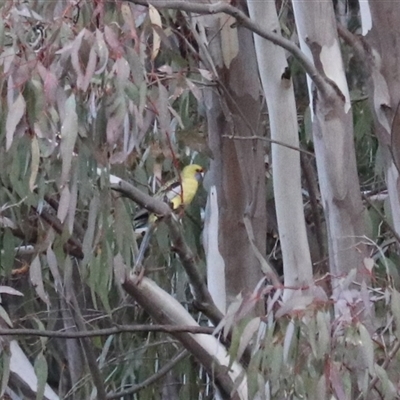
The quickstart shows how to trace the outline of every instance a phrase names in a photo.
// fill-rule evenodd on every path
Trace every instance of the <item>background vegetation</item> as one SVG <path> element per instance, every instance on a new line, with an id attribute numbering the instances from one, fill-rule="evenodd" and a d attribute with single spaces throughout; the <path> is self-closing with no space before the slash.
<path id="1" fill-rule="evenodd" d="M 328 85 L 343 88 L 307 53 L 311 67 L 289 46 L 301 44 L 301 10 L 295 10 L 289 1 L 275 1 L 281 32 L 262 27 L 245 3 L 209 5 L 195 2 L 89 1 L 55 1 L 2 1 L 0 11 L 0 289 L 1 397 L 59 399 L 203 399 L 220 398 L 261 399 L 393 399 L 398 397 L 400 300 L 399 233 L 395 213 L 399 189 L 389 189 L 398 148 L 396 82 L 390 81 L 389 60 L 371 51 L 390 42 L 383 36 L 363 36 L 358 2 L 323 2 L 339 24 L 330 24 L 326 13 L 325 28 L 336 38 L 339 30 L 341 57 L 337 70 L 344 66 L 351 100 L 349 137 L 355 148 L 343 148 L 343 154 L 356 159 L 355 181 L 348 166 L 340 176 L 358 195 L 362 208 L 332 217 L 330 169 L 337 170 L 328 151 L 324 157 L 314 140 L 325 129 L 319 117 Z M 295 89 L 295 142 L 274 133 L 279 123 L 269 97 L 262 74 L 274 74 L 273 66 L 263 72 L 259 48 L 253 42 L 253 32 L 285 47 L 288 67 L 277 71 L 281 84 Z M 189 163 L 198 163 L 209 171 L 195 200 L 177 223 L 166 206 L 148 199 L 161 185 Z M 144 205 L 162 216 L 152 237 L 140 272 L 136 263 L 143 236 L 135 231 L 133 217 Z M 297 175 L 287 155 L 271 152 L 273 145 L 295 155 L 301 174 L 301 213 L 291 214 L 294 204 L 283 205 L 296 187 L 277 188 L 283 176 Z M 352 241 L 344 243 L 348 264 L 338 257 L 334 238 L 347 238 L 348 232 L 333 231 L 333 219 L 347 226 L 357 225 Z M 323 83 L 314 82 L 316 96 L 309 106 L 306 78 L 314 63 Z M 297 239 L 303 234 L 296 218 L 303 220 L 306 246 L 287 238 L 286 225 Z M 357 204 L 353 197 L 340 196 L 334 187 L 332 204 Z M 378 3 L 370 0 L 375 30 L 380 32 Z M 290 102 L 277 113 L 290 120 Z M 398 20 L 400 8 L 393 4 L 385 6 Z M 334 153 L 333 145 L 340 138 L 330 129 Z M 328 115 L 344 120 L 335 109 Z M 336 92 L 332 104 L 343 98 Z M 112 180 L 119 176 L 126 187 Z M 320 159 L 332 163 L 325 168 Z"/>

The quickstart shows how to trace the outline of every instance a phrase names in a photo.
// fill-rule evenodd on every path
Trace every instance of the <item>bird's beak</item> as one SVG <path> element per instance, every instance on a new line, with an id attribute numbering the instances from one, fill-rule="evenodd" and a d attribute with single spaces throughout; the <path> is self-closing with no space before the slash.
<path id="1" fill-rule="evenodd" d="M 200 172 L 197 172 L 197 177 L 196 177 L 199 182 L 202 182 L 204 178 L 204 174 L 205 174 L 204 170 Z"/>

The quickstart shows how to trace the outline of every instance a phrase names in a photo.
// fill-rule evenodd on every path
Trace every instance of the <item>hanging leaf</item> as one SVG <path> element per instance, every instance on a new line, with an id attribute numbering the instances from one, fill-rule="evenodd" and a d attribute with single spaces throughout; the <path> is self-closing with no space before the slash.
<path id="1" fill-rule="evenodd" d="M 23 293 L 11 287 L 7 286 L 0 286 L 0 294 L 4 293 L 6 294 L 19 296 L 23 296 Z"/>
<path id="2" fill-rule="evenodd" d="M 79 52 L 81 51 L 82 42 L 84 37 L 86 33 L 86 29 L 83 29 L 78 35 L 75 39 L 72 44 L 71 51 L 71 63 L 74 69 L 77 76 L 77 82 L 81 82 L 84 78 L 84 73 L 82 68 L 81 61 L 79 56 Z"/>
<path id="3" fill-rule="evenodd" d="M 89 261 L 93 254 L 92 248 L 93 244 L 96 224 L 99 206 L 100 206 L 100 200 L 97 194 L 93 196 L 93 197 L 90 203 L 89 210 L 89 215 L 87 229 L 84 236 L 82 248 L 84 255 L 84 259 L 81 264 L 84 265 Z"/>
<path id="4" fill-rule="evenodd" d="M 116 57 L 117 58 L 121 57 L 124 52 L 124 50 L 119 39 L 113 30 L 107 25 L 104 28 L 104 33 L 105 39 L 108 44 L 114 53 Z"/>
<path id="5" fill-rule="evenodd" d="M 7 324 L 8 326 L 12 328 L 13 326 L 12 322 L 8 314 L 2 306 L 0 304 L 0 321 L 1 319 L 4 320 Z"/>
<path id="6" fill-rule="evenodd" d="M 57 212 L 57 216 L 59 220 L 63 223 L 68 213 L 70 201 L 71 194 L 70 193 L 69 187 L 67 185 L 62 188 L 61 193 L 59 205 Z"/>
<path id="7" fill-rule="evenodd" d="M 246 348 L 247 347 L 254 336 L 254 334 L 258 331 L 261 321 L 262 320 L 258 317 L 251 319 L 246 325 L 246 326 L 243 331 L 240 338 L 240 342 L 237 353 L 237 359 L 241 358 Z"/>
<path id="8" fill-rule="evenodd" d="M 40 151 L 38 141 L 35 135 L 32 139 L 31 146 L 31 174 L 29 180 L 29 186 L 31 193 L 34 189 L 36 180 L 39 169 L 40 155 Z"/>
<path id="9" fill-rule="evenodd" d="M 153 28 L 153 46 L 151 54 L 151 60 L 154 60 L 157 56 L 160 50 L 161 40 L 161 39 L 156 29 Z M 149 17 L 152 24 L 160 28 L 162 28 L 161 17 L 158 11 L 155 7 L 150 4 L 149 5 Z"/>
<path id="10" fill-rule="evenodd" d="M 65 104 L 65 113 L 61 128 L 61 143 L 60 148 L 61 152 L 62 164 L 61 185 L 65 184 L 70 178 L 70 173 L 72 161 L 73 154 L 75 145 L 78 134 L 78 119 L 76 111 L 76 103 L 74 94 L 72 94 L 67 100 Z"/>
<path id="11" fill-rule="evenodd" d="M 47 257 L 47 262 L 55 283 L 55 287 L 58 292 L 62 287 L 62 279 L 59 271 L 57 259 L 55 254 L 51 247 L 51 243 L 48 248 L 46 253 Z"/>
<path id="12" fill-rule="evenodd" d="M 109 53 L 104 37 L 103 33 L 99 30 L 97 28 L 96 32 L 96 36 L 95 45 L 97 50 L 97 54 L 99 58 L 98 64 L 98 68 L 95 72 L 96 75 L 101 74 L 106 69 L 108 60 L 109 58 Z"/>
<path id="13" fill-rule="evenodd" d="M 368 367 L 369 372 L 372 376 L 374 373 L 374 347 L 372 339 L 369 333 L 364 325 L 360 323 L 358 327 L 360 335 L 361 344 L 360 346 L 360 350 L 364 356 L 364 358 Z"/>
<path id="14" fill-rule="evenodd" d="M 391 147 L 390 147 L 393 160 L 394 163 L 399 173 L 400 171 L 400 102 L 399 102 L 396 108 L 396 110 L 393 118 L 391 130 Z"/>
<path id="15" fill-rule="evenodd" d="M 46 385 L 48 374 L 48 367 L 46 359 L 43 354 L 44 353 L 40 352 L 35 361 L 34 366 L 35 373 L 37 377 L 37 385 L 36 400 L 40 400 L 43 399 L 46 387 Z"/>
<path id="16" fill-rule="evenodd" d="M 42 269 L 40 259 L 38 254 L 31 263 L 29 269 L 31 282 L 34 287 L 37 294 L 42 301 L 50 307 L 50 301 L 47 292 L 45 291 L 42 274 Z"/>
<path id="17" fill-rule="evenodd" d="M 12 144 L 14 136 L 17 126 L 25 113 L 26 103 L 21 93 L 20 93 L 14 103 L 10 107 L 6 120 L 6 151 L 8 151 Z"/>

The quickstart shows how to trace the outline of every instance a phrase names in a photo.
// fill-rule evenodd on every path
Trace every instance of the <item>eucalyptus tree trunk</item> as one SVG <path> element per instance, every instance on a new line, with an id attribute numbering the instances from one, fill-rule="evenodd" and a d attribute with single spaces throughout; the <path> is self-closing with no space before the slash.
<path id="1" fill-rule="evenodd" d="M 300 155 L 298 151 L 272 143 L 272 159 L 275 201 L 280 240 L 282 252 L 285 287 L 297 288 L 301 286 L 308 286 L 312 280 L 312 267 L 305 223 L 301 187 Z M 261 80 L 268 107 L 271 133 L 271 138 L 297 148 L 299 147 L 297 116 L 293 86 L 284 49 L 254 34 L 255 46 Z M 274 2 L 260 2 L 248 1 L 249 16 L 262 27 L 270 31 L 281 32 Z M 286 289 L 285 294 L 290 293 Z"/>
<path id="2" fill-rule="evenodd" d="M 309 93 L 313 123 L 313 134 L 319 180 L 328 233 L 329 257 L 330 270 L 334 279 L 332 286 L 336 287 L 335 278 L 348 273 L 356 267 L 360 279 L 364 270 L 363 261 L 366 254 L 362 242 L 364 233 L 363 210 L 356 164 L 353 137 L 353 124 L 351 106 L 336 29 L 336 25 L 332 1 L 308 2 L 293 0 L 293 6 L 298 34 L 302 50 L 313 62 L 319 73 L 333 90 L 325 92 L 316 89 L 308 76 Z"/>
<path id="3" fill-rule="evenodd" d="M 363 55 L 370 78 L 369 92 L 374 111 L 376 126 L 376 131 L 384 157 L 386 179 L 394 228 L 400 235 L 400 185 L 399 176 L 400 154 L 400 115 L 395 116 L 400 100 L 400 81 L 399 76 L 400 54 L 400 2 L 385 2 L 374 0 L 360 3 L 360 8 L 362 24 L 362 32 L 365 38 L 363 48 L 367 49 Z"/>
<path id="4" fill-rule="evenodd" d="M 205 100 L 209 137 L 209 144 L 213 154 L 210 171 L 211 179 L 216 188 L 219 209 L 218 232 L 218 247 L 225 264 L 226 290 L 228 301 L 242 291 L 248 292 L 253 290 L 262 277 L 260 265 L 251 246 L 244 222 L 245 215 L 249 220 L 255 237 L 256 247 L 265 255 L 266 241 L 266 200 L 264 150 L 263 142 L 253 137 L 261 135 L 261 112 L 260 91 L 252 33 L 240 26 L 236 29 L 231 27 L 232 22 L 225 16 L 217 15 L 197 18 L 198 25 L 196 29 L 200 30 L 202 59 L 205 60 L 207 68 L 213 72 L 218 82 L 218 91 L 214 88 L 205 91 Z M 207 268 L 213 268 L 211 263 Z"/>

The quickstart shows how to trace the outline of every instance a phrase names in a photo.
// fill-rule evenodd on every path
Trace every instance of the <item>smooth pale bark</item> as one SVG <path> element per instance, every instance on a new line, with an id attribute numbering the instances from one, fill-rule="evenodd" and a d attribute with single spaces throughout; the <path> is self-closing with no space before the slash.
<path id="1" fill-rule="evenodd" d="M 199 17 L 197 29 L 201 32 L 201 52 L 206 68 L 214 72 L 219 78 L 219 92 L 214 88 L 204 91 L 209 137 L 209 144 L 213 154 L 210 171 L 211 179 L 217 190 L 219 210 L 218 247 L 225 264 L 226 290 L 228 301 L 242 291 L 248 292 L 253 290 L 262 277 L 260 265 L 252 249 L 243 220 L 245 215 L 250 219 L 256 240 L 256 244 L 261 253 L 265 255 L 266 237 L 266 202 L 264 148 L 262 141 L 249 138 L 255 135 L 261 135 L 260 127 L 261 117 L 260 91 L 253 40 L 251 32 L 239 26 L 237 30 L 237 41 L 233 40 L 223 42 L 220 32 L 220 23 L 219 16 Z M 231 59 L 228 68 L 226 60 L 221 48 L 230 44 L 239 46 L 237 55 Z M 231 34 L 236 34 L 236 30 L 232 30 Z"/>
<path id="2" fill-rule="evenodd" d="M 206 257 L 207 269 L 207 277 L 208 289 L 216 306 L 224 315 L 226 312 L 226 302 L 225 265 L 224 259 L 219 251 L 218 240 L 219 212 L 218 208 L 217 191 L 215 186 L 211 186 L 209 189 L 207 204 L 205 214 L 203 233 L 203 245 Z"/>
<path id="3" fill-rule="evenodd" d="M 16 340 L 11 340 L 9 343 L 10 364 L 11 380 L 11 385 L 26 394 L 27 398 L 34 398 L 38 391 L 38 378 L 33 366 L 24 352 Z M 46 382 L 43 399 L 47 400 L 59 400 L 59 396 L 54 392 L 50 386 Z M 4 349 L 0 350 L 4 352 Z"/>
<path id="4" fill-rule="evenodd" d="M 396 155 L 400 154 L 400 142 L 391 137 L 391 131 L 393 118 L 400 100 L 400 81 L 399 76 L 400 54 L 400 2 L 385 2 L 374 0 L 364 1 L 361 8 L 362 31 L 369 46 L 365 60 L 370 77 L 369 93 L 375 116 L 376 132 L 381 145 L 385 164 L 386 180 L 394 229 L 400 235 L 400 179 L 398 170 L 394 164 L 391 151 Z"/>
<path id="5" fill-rule="evenodd" d="M 310 58 L 319 72 L 334 89 L 332 93 L 323 93 L 317 90 L 308 76 L 310 101 L 313 120 L 313 133 L 319 180 L 328 233 L 329 257 L 330 270 L 333 276 L 333 288 L 337 287 L 334 279 L 356 268 L 359 280 L 365 271 L 363 263 L 365 255 L 365 246 L 361 243 L 364 233 L 364 226 L 362 214 L 363 208 L 358 179 L 353 138 L 353 125 L 350 101 L 336 29 L 336 24 L 332 2 L 307 2 L 294 0 L 293 5 L 297 28 L 299 35 L 301 48 Z"/>
<path id="6" fill-rule="evenodd" d="M 225 396 L 232 396 L 228 398 L 239 400 L 247 400 L 247 382 L 243 368 L 240 363 L 235 361 L 231 364 L 231 359 L 226 349 L 214 336 L 203 334 L 195 334 L 182 332 L 173 334 L 191 354 L 193 354 L 197 359 L 206 369 L 218 387 L 223 391 Z M 169 294 L 159 287 L 155 282 L 150 279 L 145 277 L 139 278 L 134 274 L 130 275 L 128 270 L 123 263 L 121 258 L 117 256 L 114 261 L 114 267 L 115 275 L 127 293 L 133 297 L 154 320 L 161 324 L 170 324 L 178 326 L 199 326 L 198 324 L 184 307 L 175 299 Z M 236 384 L 240 378 L 240 385 Z"/>
<path id="7" fill-rule="evenodd" d="M 296 288 L 309 285 L 312 280 L 312 266 L 306 230 L 301 189 L 301 181 L 300 158 L 299 152 L 276 144 L 272 144 L 272 157 L 275 203 L 280 240 L 282 251 L 285 287 Z M 279 47 L 255 34 L 254 39 L 260 75 L 268 108 L 271 133 L 271 138 L 295 147 L 299 146 L 297 117 L 293 86 L 283 48 Z M 249 14 L 252 19 L 265 29 L 279 33 L 280 27 L 274 2 L 260 2 L 248 1 Z M 290 292 L 285 289 L 286 297 Z"/>

